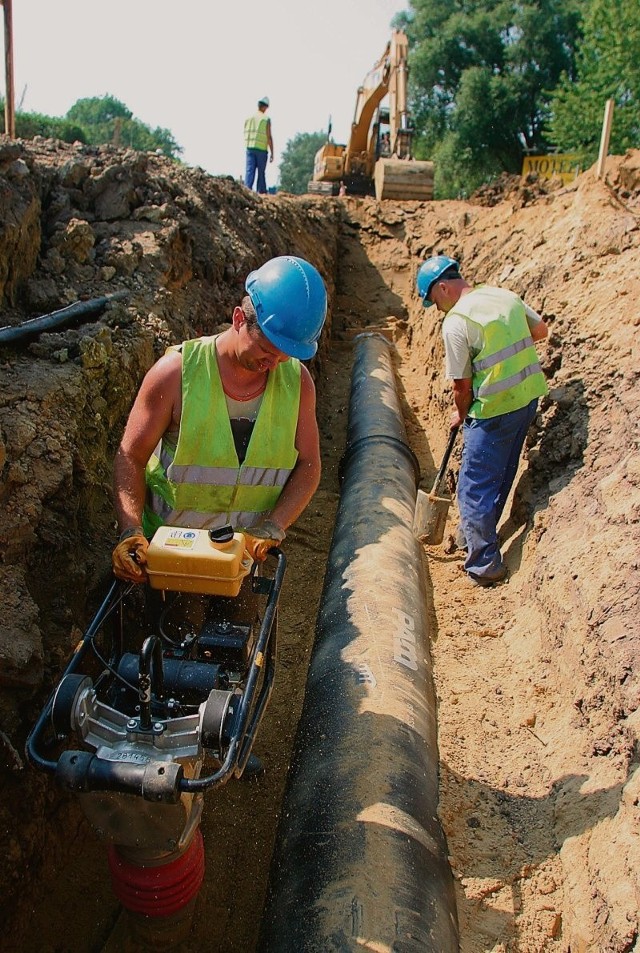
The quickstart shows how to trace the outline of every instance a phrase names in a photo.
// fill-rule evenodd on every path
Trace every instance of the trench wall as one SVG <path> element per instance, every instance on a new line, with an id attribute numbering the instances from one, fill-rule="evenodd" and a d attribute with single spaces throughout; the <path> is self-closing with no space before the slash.
<path id="1" fill-rule="evenodd" d="M 186 169 L 161 157 L 112 149 L 68 146 L 55 141 L 12 142 L 0 137 L 0 325 L 14 325 L 76 302 L 125 290 L 126 296 L 96 318 L 0 347 L 0 620 L 0 852 L 9 861 L 0 868 L 0 891 L 7 914 L 32 877 L 44 873 L 43 865 L 64 864 L 65 844 L 73 840 L 82 821 L 76 808 L 53 790 L 49 780 L 25 766 L 24 742 L 38 712 L 74 646 L 110 574 L 110 553 L 116 535 L 110 488 L 112 460 L 134 396 L 145 372 L 171 342 L 224 329 L 243 294 L 246 274 L 273 256 L 292 253 L 309 259 L 323 274 L 333 303 L 340 209 L 338 202 L 258 196 L 231 179 L 210 177 L 199 169 Z M 312 373 L 322 365 L 331 331 L 331 311 Z"/>

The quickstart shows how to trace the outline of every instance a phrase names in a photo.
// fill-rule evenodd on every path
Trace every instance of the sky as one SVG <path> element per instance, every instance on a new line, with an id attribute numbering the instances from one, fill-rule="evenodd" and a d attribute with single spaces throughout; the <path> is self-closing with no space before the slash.
<path id="1" fill-rule="evenodd" d="M 154 128 L 167 128 L 183 149 L 182 160 L 215 175 L 242 176 L 244 168 L 243 126 L 245 118 L 255 112 L 259 97 L 269 96 L 275 157 L 267 169 L 267 185 L 276 185 L 283 149 L 297 133 L 326 131 L 331 117 L 334 141 L 347 142 L 359 85 L 384 50 L 391 33 L 393 15 L 409 9 L 409 0 L 262 0 L 181 0 L 13 0 L 13 55 L 16 110 L 62 117 L 78 99 L 110 94 L 125 104 L 137 119 Z M 3 67 L 0 90 L 6 92 Z"/>

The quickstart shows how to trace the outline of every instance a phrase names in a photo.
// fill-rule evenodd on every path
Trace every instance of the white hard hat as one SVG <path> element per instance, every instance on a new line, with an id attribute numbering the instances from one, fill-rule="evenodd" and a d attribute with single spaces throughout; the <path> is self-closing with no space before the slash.
<path id="1" fill-rule="evenodd" d="M 270 105 L 270 101 L 269 98 L 265 96 L 261 98 L 258 102 L 258 104 L 262 104 L 268 107 Z"/>

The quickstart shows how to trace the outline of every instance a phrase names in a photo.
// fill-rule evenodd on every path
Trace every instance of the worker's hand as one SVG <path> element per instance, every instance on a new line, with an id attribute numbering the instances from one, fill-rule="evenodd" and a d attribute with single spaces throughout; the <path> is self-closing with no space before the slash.
<path id="1" fill-rule="evenodd" d="M 463 423 L 460 413 L 456 410 L 457 411 L 452 412 L 450 418 L 450 430 L 458 429 Z"/>
<path id="2" fill-rule="evenodd" d="M 146 565 L 147 561 L 146 554 L 150 544 L 143 534 L 141 527 L 136 527 L 132 530 L 124 532 L 112 554 L 112 565 L 115 576 L 123 580 L 141 583 L 147 580 Z"/>
<path id="3" fill-rule="evenodd" d="M 242 530 L 245 537 L 245 547 L 253 559 L 260 562 L 264 561 L 270 548 L 277 546 L 285 539 L 285 531 L 272 520 L 266 519 L 261 521 L 258 525 Z"/>

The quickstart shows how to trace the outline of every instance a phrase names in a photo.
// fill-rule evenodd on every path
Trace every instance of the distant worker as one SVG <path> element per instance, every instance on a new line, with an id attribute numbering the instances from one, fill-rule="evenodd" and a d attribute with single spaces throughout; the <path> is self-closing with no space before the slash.
<path id="1" fill-rule="evenodd" d="M 342 197 L 346 195 L 347 193 L 347 189 L 345 184 L 343 180 L 340 183 L 338 195 Z"/>
<path id="2" fill-rule="evenodd" d="M 244 124 L 244 134 L 246 149 L 245 185 L 252 190 L 257 172 L 257 182 L 256 191 L 261 194 L 267 194 L 266 178 L 265 173 L 268 155 L 269 161 L 273 162 L 274 150 L 271 129 L 271 120 L 265 115 L 270 103 L 268 96 L 258 100 L 258 112 L 247 118 Z"/>
<path id="3" fill-rule="evenodd" d="M 451 417 L 451 427 L 463 425 L 464 443 L 457 492 L 463 540 L 457 540 L 468 550 L 464 567 L 471 581 L 479 586 L 491 586 L 507 577 L 499 547 L 497 526 L 514 480 L 527 431 L 536 414 L 538 399 L 549 391 L 533 343 L 547 338 L 547 324 L 512 291 L 490 286 L 471 287 L 462 277 L 456 260 L 440 255 L 426 260 L 417 273 L 417 290 L 426 308 L 434 304 L 446 315 L 442 328 L 445 352 L 445 374 L 453 382 L 454 412 Z"/>
<path id="4" fill-rule="evenodd" d="M 391 157 L 390 132 L 386 132 L 381 135 L 380 144 L 379 155 L 382 157 Z"/>
<path id="5" fill-rule="evenodd" d="M 219 335 L 198 338 L 170 348 L 147 373 L 134 403 L 114 463 L 114 501 L 121 536 L 113 552 L 113 571 L 119 578 L 139 583 L 146 581 L 146 554 L 152 534 L 163 524 L 189 528 L 217 528 L 228 524 L 245 531 L 246 547 L 254 559 L 263 560 L 269 548 L 281 544 L 286 531 L 307 506 L 318 485 L 321 467 L 313 378 L 301 362 L 314 356 L 326 315 L 327 299 L 325 284 L 317 270 L 304 259 L 282 255 L 268 261 L 246 278 L 246 294 L 232 312 L 230 327 Z"/>

